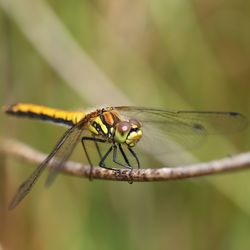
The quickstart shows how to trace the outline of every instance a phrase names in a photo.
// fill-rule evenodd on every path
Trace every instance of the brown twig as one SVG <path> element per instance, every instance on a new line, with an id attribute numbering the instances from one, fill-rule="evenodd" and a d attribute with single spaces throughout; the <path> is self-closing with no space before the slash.
<path id="1" fill-rule="evenodd" d="M 250 168 L 250 152 L 243 153 L 233 156 L 208 162 L 170 168 L 140 169 L 133 169 L 131 174 L 129 170 L 123 169 L 119 172 L 108 170 L 98 167 L 94 167 L 92 175 L 94 179 L 98 179 L 122 181 L 131 181 L 131 179 L 135 182 L 158 181 L 164 181 L 171 180 L 192 178 L 201 176 L 210 175 L 243 169 Z M 6 154 L 24 159 L 25 160 L 32 163 L 38 164 L 45 159 L 46 155 L 37 151 L 22 143 L 10 140 L 1 140 L 0 151 Z M 83 165 L 80 163 L 69 161 L 64 164 L 63 173 L 69 174 L 74 176 L 83 177 L 88 177 L 89 170 L 89 166 Z"/>

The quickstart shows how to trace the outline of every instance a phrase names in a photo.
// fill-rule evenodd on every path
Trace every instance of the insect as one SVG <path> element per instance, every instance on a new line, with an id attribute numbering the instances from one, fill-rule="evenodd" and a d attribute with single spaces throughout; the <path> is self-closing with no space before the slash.
<path id="1" fill-rule="evenodd" d="M 10 209 L 16 207 L 20 202 L 29 192 L 42 172 L 47 166 L 49 162 L 56 159 L 54 166 L 48 177 L 48 182 L 51 182 L 62 167 L 64 163 L 70 156 L 77 144 L 81 142 L 85 154 L 90 166 L 90 177 L 93 165 L 86 146 L 86 141 L 92 141 L 95 145 L 100 158 L 99 166 L 105 168 L 112 170 L 117 171 L 117 168 L 106 166 L 105 161 L 110 154 L 113 154 L 113 163 L 123 168 L 133 169 L 133 167 L 140 168 L 140 162 L 134 148 L 143 139 L 148 127 L 154 128 L 158 128 L 167 134 L 185 135 L 186 134 L 202 136 L 219 128 L 225 132 L 230 132 L 239 130 L 246 126 L 247 122 L 246 118 L 239 113 L 233 112 L 213 112 L 191 111 L 169 111 L 165 110 L 130 106 L 108 107 L 94 110 L 90 112 L 76 111 L 68 111 L 50 108 L 32 104 L 19 103 L 3 107 L 6 114 L 37 119 L 65 125 L 69 127 L 48 156 L 35 170 L 28 179 L 23 182 L 19 188 L 10 205 Z M 108 149 L 103 156 L 98 145 L 103 143 L 110 144 Z M 131 165 L 129 158 L 125 152 L 123 147 L 127 147 L 127 151 L 136 163 L 136 167 Z M 117 157 L 118 152 L 122 157 L 124 162 L 119 161 Z M 85 132 L 88 133 L 86 137 Z"/>

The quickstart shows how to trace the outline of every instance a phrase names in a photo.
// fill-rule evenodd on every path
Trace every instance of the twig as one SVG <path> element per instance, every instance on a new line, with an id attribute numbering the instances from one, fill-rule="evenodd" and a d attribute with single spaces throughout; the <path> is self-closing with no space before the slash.
<path id="1" fill-rule="evenodd" d="M 92 175 L 94 179 L 98 179 L 122 181 L 131 181 L 131 179 L 135 182 L 158 181 L 164 181 L 171 180 L 192 178 L 201 176 L 210 175 L 243 169 L 250 168 L 250 152 L 244 153 L 225 158 L 204 163 L 193 164 L 185 166 L 181 166 L 172 168 L 160 168 L 134 169 L 130 174 L 130 170 L 123 169 L 119 172 L 108 170 L 98 167 L 94 167 Z M 41 163 L 41 161 L 45 159 L 46 155 L 20 142 L 9 140 L 2 140 L 0 146 L 0 152 L 13 156 L 21 158 L 29 162 L 37 164 Z M 64 164 L 63 173 L 69 174 L 74 176 L 83 177 L 88 177 L 89 170 L 89 166 L 83 165 L 80 163 L 69 161 Z"/>

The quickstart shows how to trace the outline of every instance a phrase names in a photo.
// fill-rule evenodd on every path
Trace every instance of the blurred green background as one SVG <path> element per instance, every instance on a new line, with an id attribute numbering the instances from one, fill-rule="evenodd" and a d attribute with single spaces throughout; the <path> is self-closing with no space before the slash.
<path id="1" fill-rule="evenodd" d="M 224 111 L 238 111 L 250 117 L 250 105 L 250 2 L 241 0 L 217 1 L 212 0 L 198 1 L 106 1 L 102 0 L 88 1 L 36 1 L 0 0 L 0 103 L 27 102 L 67 109 L 72 109 L 114 104 L 118 105 L 129 104 L 170 109 L 184 109 Z M 44 174 L 26 200 L 15 211 L 7 212 L 7 206 L 17 187 L 29 174 L 35 166 L 1 154 L 0 165 L 0 249 L 174 249 L 196 250 L 201 249 L 250 249 L 250 171 L 246 171 L 185 181 L 158 183 L 126 183 L 88 180 L 61 175 L 50 189 L 43 188 Z M 1 114 L 1 137 L 18 139 L 48 154 L 65 129 L 34 121 L 7 117 Z M 203 148 L 191 152 L 201 160 L 210 160 L 238 152 L 247 151 L 250 147 L 250 133 L 248 129 L 234 135 L 209 139 Z"/>

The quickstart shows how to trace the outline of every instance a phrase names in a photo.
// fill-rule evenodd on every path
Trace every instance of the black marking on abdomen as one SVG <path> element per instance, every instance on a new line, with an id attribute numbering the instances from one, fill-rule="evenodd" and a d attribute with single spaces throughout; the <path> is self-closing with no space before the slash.
<path id="1" fill-rule="evenodd" d="M 54 117 L 43 114 L 38 114 L 30 111 L 26 112 L 20 111 L 13 111 L 10 109 L 8 110 L 6 110 L 6 112 L 7 114 L 16 115 L 16 116 L 32 118 L 51 122 L 65 125 L 69 126 L 73 126 L 74 125 L 72 121 Z"/>

